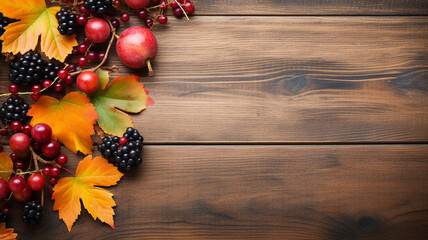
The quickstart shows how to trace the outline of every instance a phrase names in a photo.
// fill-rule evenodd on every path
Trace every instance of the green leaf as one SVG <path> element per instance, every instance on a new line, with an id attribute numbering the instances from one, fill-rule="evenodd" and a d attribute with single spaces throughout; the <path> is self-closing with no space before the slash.
<path id="1" fill-rule="evenodd" d="M 129 75 L 123 78 L 119 77 L 116 78 L 108 85 L 109 76 L 107 71 L 102 70 L 98 70 L 97 74 L 100 80 L 100 86 L 98 90 L 89 96 L 91 99 L 91 103 L 94 105 L 99 116 L 98 121 L 99 126 L 108 134 L 117 136 L 121 136 L 128 127 L 133 127 L 132 121 L 130 117 L 126 112 L 131 113 L 139 113 L 154 102 L 151 98 L 147 96 L 148 92 L 144 88 L 144 84 L 138 82 L 139 77 L 134 75 Z"/>

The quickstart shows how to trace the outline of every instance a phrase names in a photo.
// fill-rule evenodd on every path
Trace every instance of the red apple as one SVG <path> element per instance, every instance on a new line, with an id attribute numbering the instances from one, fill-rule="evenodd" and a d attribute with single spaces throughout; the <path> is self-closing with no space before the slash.
<path id="1" fill-rule="evenodd" d="M 137 26 L 126 29 L 120 36 L 117 42 L 116 49 L 119 57 L 123 63 L 129 67 L 134 68 L 142 68 L 147 66 L 147 62 L 154 59 L 157 53 L 158 47 L 157 41 L 154 35 L 151 31 L 143 27 Z M 149 68 L 150 71 L 150 65 Z"/>
<path id="2" fill-rule="evenodd" d="M 137 9 L 141 9 L 147 6 L 150 0 L 125 0 L 125 2 L 130 8 Z"/>

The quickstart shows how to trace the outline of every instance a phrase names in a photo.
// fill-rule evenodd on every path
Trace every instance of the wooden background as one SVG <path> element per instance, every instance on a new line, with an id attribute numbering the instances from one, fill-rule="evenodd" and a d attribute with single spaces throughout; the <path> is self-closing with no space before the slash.
<path id="1" fill-rule="evenodd" d="M 141 78 L 156 103 L 142 114 L 132 116 L 135 124 L 147 141 L 144 151 L 144 163 L 138 171 L 123 178 L 119 185 L 110 189 L 117 204 L 115 220 L 116 230 L 94 220 L 84 209 L 70 234 L 56 212 L 51 211 L 52 202 L 48 200 L 42 223 L 36 227 L 24 226 L 14 205 L 8 225 L 15 228 L 21 239 L 326 239 L 428 239 L 428 2 L 423 0 L 235 0 L 198 0 L 196 14 L 189 22 L 170 17 L 168 25 L 155 28 L 160 48 L 154 66 L 156 78 Z M 147 76 L 147 72 L 127 69 L 113 53 L 107 64 L 121 66 L 112 76 L 135 74 Z M 7 87 L 8 67 L 2 63 L 0 69 L 3 92 Z M 70 160 L 69 167 L 74 170 L 81 155 Z M 120 28 L 142 24 L 137 18 Z"/>

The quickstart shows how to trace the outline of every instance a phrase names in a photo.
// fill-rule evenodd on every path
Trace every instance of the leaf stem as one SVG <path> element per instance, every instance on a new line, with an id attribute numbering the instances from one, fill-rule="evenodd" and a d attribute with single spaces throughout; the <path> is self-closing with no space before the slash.
<path id="1" fill-rule="evenodd" d="M 73 172 L 66 168 L 62 166 L 59 166 L 60 168 L 65 170 L 71 174 L 75 177 L 76 176 Z"/>

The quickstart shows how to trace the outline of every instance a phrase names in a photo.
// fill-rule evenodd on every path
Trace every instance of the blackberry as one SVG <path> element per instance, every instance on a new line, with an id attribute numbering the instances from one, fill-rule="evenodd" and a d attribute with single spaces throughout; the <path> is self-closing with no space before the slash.
<path id="1" fill-rule="evenodd" d="M 103 157 L 116 166 L 121 170 L 130 171 L 137 168 L 142 161 L 141 155 L 143 146 L 144 139 L 135 128 L 129 127 L 124 134 L 122 138 L 117 137 L 119 136 L 109 137 L 105 137 L 102 139 L 102 143 L 98 145 L 98 149 L 101 153 Z"/>
<path id="2" fill-rule="evenodd" d="M 6 222 L 7 218 L 7 215 L 0 211 L 0 224 L 2 222 Z"/>
<path id="3" fill-rule="evenodd" d="M 10 20 L 12 19 L 10 19 L 6 17 L 4 17 L 4 14 L 0 12 L 0 37 L 4 32 L 4 28 L 13 21 Z"/>
<path id="4" fill-rule="evenodd" d="M 58 28 L 57 28 L 61 35 L 65 35 L 70 36 L 74 34 L 75 32 L 75 27 L 77 26 L 76 21 L 76 14 L 72 13 L 70 9 L 67 7 L 62 7 L 59 12 L 56 13 L 56 17 L 58 22 Z"/>
<path id="5" fill-rule="evenodd" d="M 36 224 L 41 219 L 42 215 L 42 206 L 39 204 L 35 203 L 35 201 L 31 201 L 33 202 L 28 202 L 24 207 L 22 218 L 22 219 L 25 223 L 32 224 Z"/>
<path id="6" fill-rule="evenodd" d="M 23 124 L 25 124 L 25 120 L 27 119 L 27 113 L 29 109 L 29 105 L 21 98 L 17 95 L 13 95 L 7 99 L 2 105 L 0 108 L 0 119 L 2 123 L 10 126 L 11 122 L 14 121 L 19 121 Z"/>
<path id="7" fill-rule="evenodd" d="M 42 85 L 44 80 L 49 80 L 54 81 L 57 76 L 58 72 L 61 68 L 60 66 L 57 66 L 52 63 L 48 63 L 42 59 L 40 54 L 31 52 L 26 52 L 20 59 L 14 60 L 10 62 L 10 71 L 9 78 L 13 83 L 24 86 L 31 86 L 37 84 Z"/>
<path id="8" fill-rule="evenodd" d="M 111 12 L 113 9 L 113 0 L 85 0 L 84 4 L 83 5 L 85 8 L 89 10 L 93 13 L 97 15 L 104 15 Z"/>

